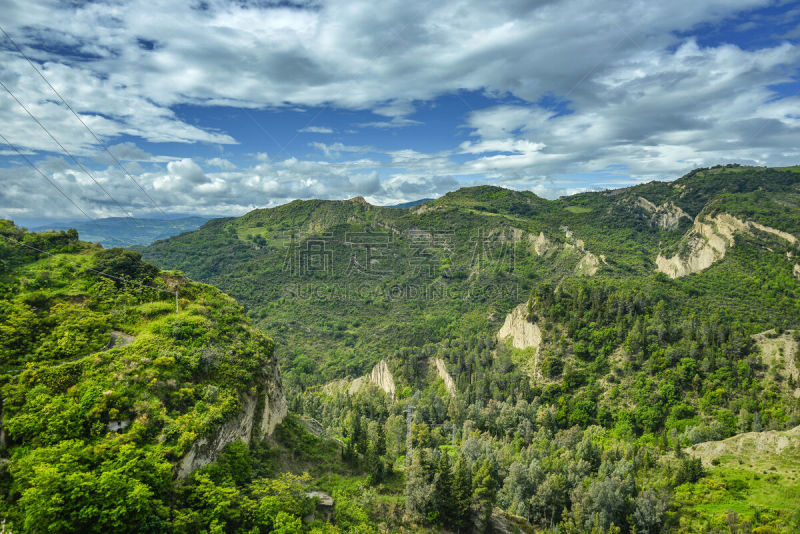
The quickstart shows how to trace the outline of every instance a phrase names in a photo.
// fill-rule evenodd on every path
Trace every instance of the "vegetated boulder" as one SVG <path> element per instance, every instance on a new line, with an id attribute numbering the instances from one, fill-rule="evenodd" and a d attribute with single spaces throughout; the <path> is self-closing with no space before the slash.
<path id="1" fill-rule="evenodd" d="M 306 493 L 306 497 L 315 500 L 315 511 L 311 514 L 308 515 L 303 518 L 304 523 L 310 523 L 319 520 L 325 522 L 331 521 L 333 515 L 335 504 L 334 499 L 327 493 L 323 491 L 312 491 Z"/>

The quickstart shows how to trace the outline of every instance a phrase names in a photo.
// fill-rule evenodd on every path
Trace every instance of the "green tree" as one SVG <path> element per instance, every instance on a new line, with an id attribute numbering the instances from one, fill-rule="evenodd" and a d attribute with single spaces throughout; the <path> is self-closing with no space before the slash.
<path id="1" fill-rule="evenodd" d="M 477 530 L 484 532 L 491 532 L 491 524 L 490 520 L 497 493 L 497 484 L 490 461 L 485 457 L 478 467 L 473 477 L 473 491 L 474 499 L 473 506 L 475 507 L 477 523 Z"/>
<path id="2" fill-rule="evenodd" d="M 385 466 L 382 458 L 377 451 L 377 445 L 373 444 L 369 444 L 365 457 L 365 466 L 368 476 L 368 483 L 371 485 L 377 485 L 382 482 L 385 476 Z"/>
<path id="3" fill-rule="evenodd" d="M 450 457 L 447 452 L 443 452 L 440 456 L 436 469 L 437 475 L 435 485 L 435 494 L 436 506 L 439 512 L 438 521 L 444 525 L 453 525 L 458 515 L 457 503 L 454 494 L 454 479 Z"/>
<path id="4" fill-rule="evenodd" d="M 454 512 L 453 524 L 457 530 L 465 529 L 469 523 L 472 497 L 472 486 L 471 473 L 466 458 L 461 454 L 455 464 L 454 474 L 452 482 L 452 494 L 454 505 Z"/>
<path id="5" fill-rule="evenodd" d="M 414 451 L 411 464 L 406 468 L 405 477 L 405 497 L 406 513 L 409 519 L 416 521 L 436 521 L 437 511 L 435 505 L 435 491 L 434 470 L 430 464 L 428 450 L 420 448 Z"/>

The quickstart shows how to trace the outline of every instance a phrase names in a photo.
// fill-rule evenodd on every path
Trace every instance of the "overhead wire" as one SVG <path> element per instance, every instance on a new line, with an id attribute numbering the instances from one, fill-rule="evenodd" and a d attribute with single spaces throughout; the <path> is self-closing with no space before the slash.
<path id="1" fill-rule="evenodd" d="M 167 223 L 177 230 L 181 230 L 171 222 L 168 215 L 156 202 L 153 198 L 139 183 L 115 155 L 111 151 L 108 147 L 86 123 L 61 94 L 50 82 L 46 77 L 2 26 L 0 26 L 0 31 L 5 37 L 14 47 L 19 54 L 24 58 L 34 71 L 38 74 L 51 90 L 91 135 L 95 140 L 105 151 L 122 171 L 150 202 L 164 217 Z"/>
<path id="2" fill-rule="evenodd" d="M 10 141 L 0 132 L 0 138 L 10 147 L 30 166 L 40 175 L 68 201 L 86 217 L 101 233 L 118 240 L 126 242 L 130 245 L 135 244 L 127 240 L 119 237 L 112 234 L 101 227 L 98 223 L 96 219 L 92 217 L 82 208 L 68 195 L 64 191 L 59 185 L 40 169 L 15 145 Z"/>
<path id="3" fill-rule="evenodd" d="M 76 157 L 72 155 L 38 118 L 33 114 L 9 88 L 7 85 L 0 80 L 0 85 L 16 102 L 27 114 L 59 147 L 93 182 L 111 201 L 115 203 L 124 214 L 136 225 L 136 220 L 130 212 L 123 207 L 121 203 L 114 198 L 111 194 L 94 176 Z"/>

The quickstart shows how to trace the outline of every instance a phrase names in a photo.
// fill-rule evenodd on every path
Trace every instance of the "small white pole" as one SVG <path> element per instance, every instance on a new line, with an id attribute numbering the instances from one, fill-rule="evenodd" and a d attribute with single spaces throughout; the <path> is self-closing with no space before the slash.
<path id="1" fill-rule="evenodd" d="M 176 312 L 177 315 L 179 312 L 178 292 L 176 289 L 175 294 Z"/>

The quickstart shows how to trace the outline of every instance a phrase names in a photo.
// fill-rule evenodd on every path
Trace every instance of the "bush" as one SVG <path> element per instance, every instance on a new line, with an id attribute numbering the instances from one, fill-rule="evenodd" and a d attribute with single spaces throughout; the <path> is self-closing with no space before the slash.
<path id="1" fill-rule="evenodd" d="M 694 483 L 700 480 L 704 475 L 704 471 L 701 460 L 699 458 L 689 457 L 684 457 L 679 462 L 674 475 L 674 485 L 680 485 L 686 483 Z"/>

